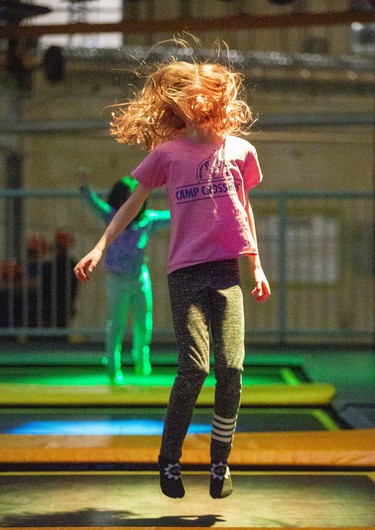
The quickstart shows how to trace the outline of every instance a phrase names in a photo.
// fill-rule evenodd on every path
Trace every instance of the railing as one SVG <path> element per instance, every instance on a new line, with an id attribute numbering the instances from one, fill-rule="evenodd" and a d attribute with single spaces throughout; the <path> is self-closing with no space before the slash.
<path id="1" fill-rule="evenodd" d="M 246 259 L 241 262 L 242 267 L 247 338 L 254 342 L 284 343 L 314 343 L 371 344 L 374 337 L 374 195 L 368 192 L 253 192 L 252 197 L 262 263 L 271 284 L 272 296 L 266 304 L 257 304 L 251 298 L 252 280 L 246 268 Z M 103 340 L 106 316 L 105 267 L 100 266 L 88 284 L 76 284 L 71 274 L 72 264 L 92 247 L 104 228 L 82 201 L 77 191 L 22 190 L 0 190 L 0 259 L 2 266 L 0 284 L 0 336 L 22 337 L 35 336 L 79 336 L 83 341 Z M 174 341 L 165 275 L 169 235 L 167 230 L 152 235 L 148 251 L 154 298 L 154 340 Z M 164 193 L 154 193 L 148 204 L 149 208 L 163 209 L 168 207 Z"/>

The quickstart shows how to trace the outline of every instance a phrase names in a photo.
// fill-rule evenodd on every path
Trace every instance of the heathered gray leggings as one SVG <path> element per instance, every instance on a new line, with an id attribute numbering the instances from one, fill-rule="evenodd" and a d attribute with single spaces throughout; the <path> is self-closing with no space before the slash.
<path id="1" fill-rule="evenodd" d="M 169 292 L 174 326 L 179 353 L 178 369 L 171 393 L 165 421 L 160 454 L 164 457 L 174 461 L 180 460 L 182 447 L 192 416 L 195 404 L 210 367 L 210 330 L 212 338 L 214 359 L 214 369 L 216 381 L 213 425 L 211 439 L 211 462 L 227 461 L 231 449 L 240 401 L 244 353 L 244 316 L 242 291 L 240 285 L 238 260 L 226 260 L 200 264 L 175 271 L 168 275 Z"/>

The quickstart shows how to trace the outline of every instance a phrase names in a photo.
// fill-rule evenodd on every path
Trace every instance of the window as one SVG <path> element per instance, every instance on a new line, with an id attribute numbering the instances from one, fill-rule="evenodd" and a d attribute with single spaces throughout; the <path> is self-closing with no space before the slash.
<path id="1" fill-rule="evenodd" d="M 257 223 L 258 240 L 265 269 L 270 280 L 279 281 L 280 261 L 284 259 L 286 280 L 291 283 L 301 283 L 334 284 L 340 279 L 340 223 L 336 217 L 320 214 L 313 214 L 309 216 L 301 214 L 289 216 L 283 221 L 279 216 L 275 215 L 260 217 Z M 281 256 L 280 251 L 283 247 L 285 255 Z M 283 235 L 284 246 L 280 243 Z"/>
<path id="2" fill-rule="evenodd" d="M 119 22 L 122 18 L 122 0 L 89 0 L 81 2 L 64 0 L 39 0 L 34 4 L 48 7 L 52 10 L 51 13 L 31 19 L 31 23 L 37 25 L 42 25 L 65 24 L 77 22 L 98 23 L 114 23 Z M 116 48 L 122 45 L 122 34 L 118 33 L 111 33 L 99 34 L 52 35 L 46 35 L 40 38 L 40 44 L 44 47 L 55 45 L 66 47 L 105 48 Z"/>

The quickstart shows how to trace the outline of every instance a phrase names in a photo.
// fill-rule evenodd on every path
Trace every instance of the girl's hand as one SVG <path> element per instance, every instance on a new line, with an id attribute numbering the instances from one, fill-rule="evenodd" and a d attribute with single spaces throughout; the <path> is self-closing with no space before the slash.
<path id="1" fill-rule="evenodd" d="M 252 292 L 252 294 L 255 298 L 257 302 L 265 302 L 271 294 L 270 286 L 266 277 L 261 267 L 255 267 L 253 271 L 254 280 L 256 285 Z"/>
<path id="2" fill-rule="evenodd" d="M 75 176 L 78 181 L 79 186 L 88 186 L 91 176 L 89 169 L 83 166 L 79 166 L 81 167 L 78 167 L 75 173 Z"/>
<path id="3" fill-rule="evenodd" d="M 96 267 L 102 256 L 102 251 L 99 250 L 95 248 L 90 252 L 78 262 L 74 269 L 74 273 L 77 278 L 81 281 L 86 282 L 89 280 L 89 275 L 93 272 Z"/>

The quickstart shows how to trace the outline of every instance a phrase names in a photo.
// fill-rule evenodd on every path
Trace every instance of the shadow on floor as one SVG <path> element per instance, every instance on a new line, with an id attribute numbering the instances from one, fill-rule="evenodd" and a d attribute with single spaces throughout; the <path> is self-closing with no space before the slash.
<path id="1" fill-rule="evenodd" d="M 80 511 L 52 513 L 48 514 L 38 514 L 6 517 L 2 520 L 1 527 L 80 527 L 85 526 L 98 527 L 98 526 L 113 527 L 211 527 L 217 522 L 225 522 L 224 518 L 220 516 L 211 514 L 204 515 L 178 516 L 168 516 L 144 518 L 133 518 L 134 514 L 132 512 L 120 511 L 110 511 L 90 509 Z"/>

